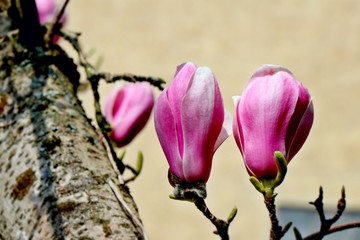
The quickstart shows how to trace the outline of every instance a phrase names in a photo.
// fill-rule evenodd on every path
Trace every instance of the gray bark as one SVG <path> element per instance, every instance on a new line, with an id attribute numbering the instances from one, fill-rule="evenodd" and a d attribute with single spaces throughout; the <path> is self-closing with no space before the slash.
<path id="1" fill-rule="evenodd" d="M 135 204 L 126 186 L 120 183 L 110 161 L 105 147 L 84 111 L 73 89 L 73 85 L 69 79 L 68 68 L 64 62 L 65 57 L 57 61 L 61 67 L 54 66 L 51 60 L 22 59 L 14 53 L 12 44 L 3 42 L 0 51 L 0 239 L 141 239 L 145 238 Z"/>

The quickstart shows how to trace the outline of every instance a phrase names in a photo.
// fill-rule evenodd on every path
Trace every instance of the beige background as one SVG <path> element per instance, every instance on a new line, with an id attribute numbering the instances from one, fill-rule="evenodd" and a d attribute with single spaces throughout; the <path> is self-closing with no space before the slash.
<path id="1" fill-rule="evenodd" d="M 346 185 L 349 209 L 360 209 L 359 175 L 360 155 L 360 1 L 354 0 L 279 0 L 275 1 L 229 0 L 180 0 L 72 0 L 69 6 L 68 29 L 82 32 L 82 42 L 85 49 L 96 49 L 92 62 L 101 55 L 104 59 L 102 70 L 114 73 L 132 73 L 159 76 L 170 82 L 178 64 L 190 60 L 199 65 L 209 65 L 217 76 L 227 110 L 234 111 L 231 96 L 240 94 L 252 73 L 264 63 L 278 64 L 289 68 L 308 88 L 313 95 L 315 110 L 315 122 L 311 133 L 303 148 L 290 164 L 288 175 L 282 186 L 278 188 L 278 205 L 307 206 L 307 202 L 316 199 L 319 185 L 324 187 L 327 206 L 334 206 L 339 196 L 341 186 Z M 139 150 L 143 150 L 145 157 L 144 170 L 138 180 L 130 185 L 146 228 L 151 239 L 219 239 L 211 233 L 215 228 L 189 203 L 170 200 L 168 196 L 172 190 L 167 181 L 167 164 L 157 139 L 152 118 L 146 128 L 127 149 L 126 161 L 132 162 Z M 215 154 L 212 174 L 208 183 L 208 206 L 218 217 L 225 218 L 233 206 L 237 206 L 240 212 L 230 228 L 231 239 L 267 239 L 269 222 L 261 196 L 250 184 L 234 140 L 231 136 Z M 89 92 L 81 93 L 86 108 L 92 116 L 92 103 Z M 103 86 L 101 95 L 105 97 L 111 86 Z"/>

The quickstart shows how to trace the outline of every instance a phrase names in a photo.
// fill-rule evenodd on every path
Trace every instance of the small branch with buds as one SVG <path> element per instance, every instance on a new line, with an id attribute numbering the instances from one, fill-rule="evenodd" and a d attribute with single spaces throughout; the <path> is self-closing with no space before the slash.
<path id="1" fill-rule="evenodd" d="M 360 222 L 350 223 L 333 227 L 332 226 L 341 216 L 344 211 L 346 207 L 346 201 L 345 188 L 343 187 L 341 191 L 341 197 L 338 201 L 337 207 L 337 211 L 333 217 L 329 219 L 326 219 L 323 206 L 323 190 L 320 186 L 319 192 L 319 196 L 314 202 L 310 202 L 310 204 L 314 205 L 319 215 L 321 223 L 320 230 L 319 232 L 310 235 L 302 239 L 298 230 L 294 228 L 295 234 L 297 239 L 306 240 L 321 240 L 324 236 L 332 233 L 350 228 L 360 227 Z"/>
<path id="2" fill-rule="evenodd" d="M 172 199 L 186 201 L 194 203 L 197 208 L 202 212 L 207 219 L 209 219 L 216 228 L 216 231 L 214 231 L 214 234 L 219 235 L 222 240 L 229 240 L 228 230 L 231 223 L 234 219 L 237 213 L 237 209 L 235 206 L 230 213 L 226 221 L 216 218 L 211 212 L 207 206 L 204 199 L 205 199 L 207 195 L 206 190 L 206 184 L 200 181 L 191 183 L 185 183 L 181 181 L 181 179 L 169 171 L 168 174 L 169 181 L 174 187 L 173 195 L 172 193 L 169 197 Z"/>
<path id="3" fill-rule="evenodd" d="M 338 202 L 336 214 L 330 219 L 326 219 L 324 212 L 323 205 L 323 191 L 322 187 L 320 187 L 319 192 L 319 196 L 314 202 L 310 202 L 310 204 L 314 205 L 319 215 L 321 223 L 320 231 L 317 238 L 321 239 L 331 227 L 341 216 L 346 207 L 345 192 L 344 186 L 342 189 L 341 193 L 341 197 Z"/>
<path id="4" fill-rule="evenodd" d="M 128 82 L 147 82 L 160 90 L 164 89 L 163 85 L 166 83 L 163 79 L 151 77 L 134 75 L 132 74 L 112 74 L 104 72 L 98 72 L 93 65 L 89 63 L 81 47 L 78 39 L 80 35 L 79 33 L 62 32 L 63 37 L 69 42 L 78 54 L 79 58 L 80 64 L 84 69 L 88 78 L 89 76 L 93 79 L 97 79 L 99 81 L 102 79 L 109 83 L 114 83 L 121 80 Z"/>
<path id="5" fill-rule="evenodd" d="M 161 90 L 163 89 L 162 85 L 166 82 L 159 78 L 148 77 L 133 75 L 131 74 L 115 75 L 108 73 L 102 72 L 98 72 L 94 66 L 89 62 L 81 47 L 79 42 L 79 38 L 80 34 L 76 33 L 66 33 L 62 32 L 63 38 L 69 42 L 78 54 L 79 62 L 84 69 L 87 78 L 90 83 L 93 94 L 94 99 L 95 117 L 99 127 L 110 151 L 112 164 L 117 167 L 120 174 L 124 173 L 125 169 L 128 169 L 135 175 L 124 182 L 127 183 L 134 180 L 140 173 L 143 159 L 142 154 L 138 156 L 138 161 L 136 169 L 127 165 L 123 164 L 122 158 L 118 158 L 118 157 L 112 145 L 108 134 L 111 130 L 111 126 L 109 124 L 106 120 L 101 111 L 100 100 L 100 96 L 98 91 L 99 81 L 104 80 L 108 83 L 113 83 L 117 81 L 122 80 L 129 82 L 147 82 Z M 64 5 L 68 2 L 66 1 Z"/>
<path id="6" fill-rule="evenodd" d="M 284 155 L 278 151 L 274 151 L 274 159 L 277 165 L 278 170 L 277 175 L 273 178 L 267 179 L 265 178 L 260 180 L 253 176 L 250 177 L 250 181 L 258 192 L 262 193 L 264 197 L 264 202 L 268 210 L 271 223 L 270 236 L 270 240 L 280 240 L 290 228 L 292 224 L 291 222 L 284 227 L 280 226 L 277 217 L 276 213 L 275 198 L 277 194 L 274 192 L 275 188 L 279 186 L 283 181 L 286 175 L 287 171 L 287 162 Z"/>
<path id="7" fill-rule="evenodd" d="M 57 13 L 50 26 L 45 34 L 44 39 L 46 44 L 47 44 L 53 40 L 54 35 L 60 32 L 60 28 L 61 24 L 60 21 L 64 14 L 66 8 L 70 0 L 64 0 L 64 3 L 63 3 L 61 8 L 60 9 Z"/>
<path id="8" fill-rule="evenodd" d="M 203 213 L 205 217 L 211 221 L 216 228 L 216 231 L 213 233 L 220 236 L 222 240 L 229 240 L 228 230 L 231 222 L 232 222 L 235 217 L 237 213 L 237 209 L 235 208 L 233 209 L 228 218 L 227 221 L 222 220 L 217 218 L 214 216 L 206 205 L 206 204 L 204 200 L 205 199 L 199 198 L 194 201 L 194 203 L 199 210 Z"/>

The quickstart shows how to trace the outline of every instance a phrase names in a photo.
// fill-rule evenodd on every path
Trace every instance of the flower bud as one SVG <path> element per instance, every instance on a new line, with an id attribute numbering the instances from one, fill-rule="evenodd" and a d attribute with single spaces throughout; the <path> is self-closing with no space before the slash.
<path id="1" fill-rule="evenodd" d="M 198 67 L 194 64 L 189 62 L 178 66 L 175 76 L 171 84 L 160 95 L 155 105 L 154 116 L 156 132 L 170 167 L 169 172 L 175 176 L 171 179 L 177 179 L 183 183 L 206 182 L 209 177 L 211 169 L 213 155 L 217 148 L 229 135 L 231 131 L 231 117 L 225 117 L 225 112 L 222 99 L 217 81 L 211 70 L 207 67 Z M 177 184 L 169 179 L 172 185 Z"/>
<path id="2" fill-rule="evenodd" d="M 56 13 L 57 4 L 56 3 L 54 0 L 35 0 L 39 16 L 39 20 L 41 24 L 42 23 L 48 22 L 52 20 Z"/>
<path id="3" fill-rule="evenodd" d="M 49 22 L 53 20 L 55 16 L 57 8 L 58 7 L 55 0 L 36 0 L 36 6 L 38 11 L 39 19 L 40 23 L 43 24 Z M 65 14 L 61 17 L 60 21 L 61 25 L 64 25 L 66 21 L 66 16 Z M 57 36 L 56 34 L 53 39 L 54 43 L 55 41 L 56 43 L 59 38 L 58 34 Z"/>
<path id="4" fill-rule="evenodd" d="M 242 155 L 249 174 L 259 179 L 274 178 L 278 171 L 274 157 L 274 152 L 278 151 L 282 153 L 288 163 L 300 149 L 308 136 L 313 122 L 314 115 L 312 99 L 308 91 L 301 83 L 297 81 L 289 70 L 279 66 L 265 65 L 256 71 L 249 81 L 241 97 L 233 98 L 236 102 L 236 110 L 233 125 L 234 137 Z"/>
<path id="5" fill-rule="evenodd" d="M 105 106 L 103 112 L 106 119 L 108 121 L 112 128 L 110 135 L 111 140 L 119 147 L 123 147 L 132 141 L 137 134 L 144 128 L 150 116 L 154 103 L 154 95 L 150 84 L 145 82 L 139 82 L 135 83 L 130 83 L 121 88 L 115 88 L 106 99 Z"/>

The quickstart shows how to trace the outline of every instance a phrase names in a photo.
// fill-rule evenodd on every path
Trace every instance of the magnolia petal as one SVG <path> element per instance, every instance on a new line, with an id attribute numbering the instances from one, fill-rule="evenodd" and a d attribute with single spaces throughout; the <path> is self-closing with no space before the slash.
<path id="1" fill-rule="evenodd" d="M 295 137 L 294 135 L 293 140 L 288 150 L 288 161 L 290 161 L 300 149 L 303 145 L 307 138 L 310 132 L 313 123 L 314 117 L 314 111 L 313 104 L 312 100 L 311 100 L 305 112 L 302 117 L 300 122 L 296 130 Z"/>
<path id="2" fill-rule="evenodd" d="M 181 65 L 177 67 L 177 70 L 172 83 L 169 87 L 167 97 L 168 95 L 169 104 L 172 110 L 176 125 L 178 136 L 178 144 L 179 148 L 180 156 L 183 156 L 183 148 L 184 144 L 183 139 L 183 132 L 181 120 L 181 105 L 185 96 L 191 78 L 196 69 L 196 65 L 190 62 Z"/>
<path id="3" fill-rule="evenodd" d="M 107 97 L 104 106 L 103 111 L 104 117 L 105 115 L 106 121 L 110 124 L 112 124 L 113 118 L 113 109 L 115 101 L 120 90 L 118 86 L 116 86 L 114 90 L 110 92 L 110 93 Z"/>
<path id="4" fill-rule="evenodd" d="M 237 112 L 237 109 L 234 117 L 233 126 L 233 131 L 235 140 L 238 147 L 242 155 L 244 160 L 244 164 L 249 175 L 251 176 L 255 176 L 255 175 L 251 170 L 247 164 L 246 160 L 245 162 L 245 157 L 243 153 L 243 151 L 245 143 L 243 139 L 243 136 L 241 123 L 241 119 L 239 114 L 236 114 Z M 237 105 L 236 106 L 236 110 L 237 108 L 238 110 L 239 103 L 239 101 Z M 240 97 L 239 100 L 240 102 Z"/>
<path id="5" fill-rule="evenodd" d="M 243 153 L 246 164 L 251 171 L 258 177 L 265 177 L 264 174 L 272 176 L 276 175 L 277 167 L 273 155 L 275 151 L 279 151 L 285 154 L 285 145 L 284 141 L 288 124 L 294 111 L 298 95 L 297 83 L 287 71 L 273 71 L 265 65 L 258 73 L 254 74 L 255 78 L 251 79 L 243 94 L 238 106 L 238 119 L 241 118 L 241 129 L 239 125 L 239 130 L 243 135 L 245 146 L 243 146 Z M 266 73 L 271 75 L 264 75 Z"/>
<path id="6" fill-rule="evenodd" d="M 206 182 L 210 174 L 213 151 L 216 140 L 221 130 L 224 116 L 222 101 L 216 81 L 211 71 L 208 67 L 199 67 L 194 74 L 191 80 L 185 97 L 183 101 L 181 115 L 183 129 L 184 143 L 183 168 L 184 170 L 185 179 L 190 182 L 195 181 L 204 181 Z"/>
<path id="7" fill-rule="evenodd" d="M 235 107 L 237 107 L 238 104 L 241 98 L 241 96 L 232 96 L 232 99 Z"/>
<path id="8" fill-rule="evenodd" d="M 152 100 L 145 108 L 136 110 L 133 107 L 133 111 L 129 111 L 127 115 L 127 120 L 122 120 L 124 121 L 119 122 L 119 125 L 115 126 L 113 130 L 114 139 L 115 138 L 122 139 L 121 143 L 119 142 L 117 143 L 119 147 L 124 146 L 130 143 L 135 137 L 145 126 L 152 112 L 153 100 Z"/>
<path id="9" fill-rule="evenodd" d="M 241 124 L 242 123 L 238 120 L 238 116 L 237 112 L 238 107 L 241 97 L 242 96 L 234 96 L 232 97 L 235 107 L 235 114 L 234 116 L 232 125 L 233 133 L 236 143 L 242 155 L 243 153 L 243 149 L 241 141 L 242 137 L 240 134 L 239 129 L 239 124 Z"/>
<path id="10" fill-rule="evenodd" d="M 224 120 L 221 131 L 215 143 L 214 149 L 214 153 L 218 148 L 232 133 L 232 125 L 233 119 L 232 115 L 229 111 L 225 109 L 224 111 L 225 115 L 224 116 Z"/>
<path id="11" fill-rule="evenodd" d="M 233 134 L 237 145 L 242 155 L 243 155 L 242 138 L 240 131 L 239 124 L 241 124 L 241 123 L 238 118 L 240 116 L 237 114 L 237 110 L 235 111 L 235 115 L 233 119 L 233 124 L 232 126 L 233 130 Z M 239 104 L 240 98 L 236 105 L 236 109 L 237 109 Z"/>
<path id="12" fill-rule="evenodd" d="M 286 157 L 288 162 L 293 157 L 289 157 L 289 150 L 294 140 L 295 134 L 297 133 L 299 126 L 300 122 L 303 118 L 304 114 L 308 109 L 311 101 L 311 97 L 308 91 L 303 85 L 302 83 L 298 82 L 297 83 L 299 91 L 298 97 L 295 109 L 292 115 L 290 122 L 288 123 L 288 127 L 285 141 L 286 151 L 288 153 Z M 306 139 L 307 138 L 303 139 L 305 141 Z M 297 152 L 300 148 L 298 148 Z M 292 155 L 293 156 L 296 154 Z"/>
<path id="13" fill-rule="evenodd" d="M 154 95 L 151 87 L 148 83 L 142 82 L 144 83 L 139 83 L 129 84 L 123 87 L 116 97 L 113 106 L 113 113 L 112 111 L 113 119 L 113 124 L 117 125 L 121 123 L 126 125 L 122 125 L 122 128 L 126 128 L 128 124 L 132 124 L 137 119 L 143 115 L 141 113 L 151 111 L 154 104 Z"/>
<path id="14" fill-rule="evenodd" d="M 278 72 L 286 72 L 291 75 L 293 75 L 291 71 L 288 69 L 284 67 L 277 65 L 267 64 L 265 64 L 258 69 L 255 72 L 251 77 L 249 81 L 251 81 L 257 78 L 265 77 L 269 76 L 274 75 Z"/>
<path id="15" fill-rule="evenodd" d="M 154 112 L 154 120 L 156 132 L 161 145 L 165 155 L 170 167 L 170 171 L 178 177 L 184 180 L 184 176 L 182 168 L 182 160 L 179 151 L 177 135 L 177 131 L 175 123 L 175 119 L 167 98 L 167 89 L 165 89 L 160 95 L 155 105 Z"/>
<path id="16" fill-rule="evenodd" d="M 46 22 L 50 22 L 54 18 L 56 13 L 57 5 L 55 0 L 37 0 L 35 1 L 38 12 L 39 18 L 40 23 L 42 24 Z"/>
<path id="17" fill-rule="evenodd" d="M 152 89 L 149 83 L 142 82 L 144 83 L 132 83 L 125 86 L 118 91 L 115 97 L 110 96 L 110 101 L 113 101 L 111 116 L 112 133 L 111 134 L 118 147 L 122 147 L 131 142 L 134 138 L 143 128 L 146 124 L 151 114 L 152 109 L 154 104 L 154 97 Z"/>

